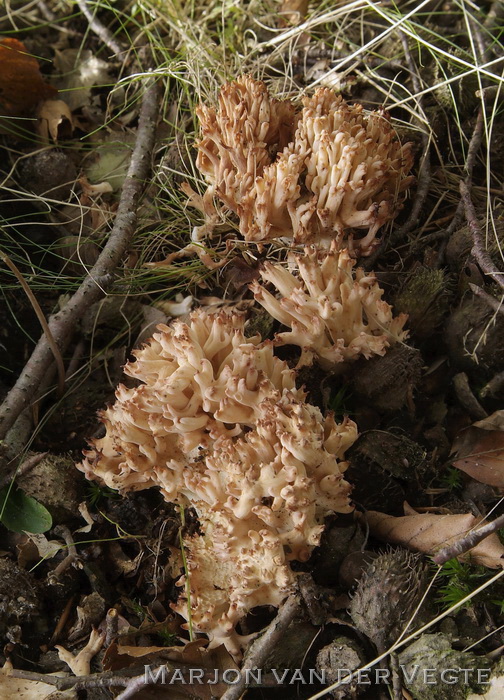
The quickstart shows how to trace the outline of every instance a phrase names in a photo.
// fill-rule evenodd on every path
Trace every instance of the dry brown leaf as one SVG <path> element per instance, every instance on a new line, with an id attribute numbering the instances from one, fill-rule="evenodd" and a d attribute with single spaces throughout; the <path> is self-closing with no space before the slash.
<path id="1" fill-rule="evenodd" d="M 384 542 L 403 545 L 409 549 L 432 555 L 457 540 L 482 523 L 482 521 L 469 513 L 452 515 L 424 514 L 407 515 L 402 517 L 397 517 L 374 511 L 368 511 L 364 516 L 373 535 Z M 458 559 L 492 568 L 498 568 L 504 566 L 504 547 L 501 543 L 497 534 L 493 533 L 465 554 Z"/>
<path id="2" fill-rule="evenodd" d="M 474 426 L 486 430 L 499 430 L 504 431 L 504 410 L 497 410 L 492 414 L 488 416 L 484 419 L 478 421 L 474 423 Z"/>
<path id="3" fill-rule="evenodd" d="M 308 9 L 308 0 L 284 0 L 281 6 L 280 11 L 281 15 L 291 24 L 298 24 L 304 20 Z"/>
<path id="4" fill-rule="evenodd" d="M 63 100 L 57 100 L 49 99 L 40 103 L 36 111 L 37 121 L 36 131 L 43 140 L 47 141 L 51 140 L 57 142 L 59 138 L 68 138 L 71 134 L 73 130 L 73 120 L 72 115 L 68 106 Z"/>
<path id="5" fill-rule="evenodd" d="M 167 685 L 158 684 L 154 687 L 155 693 L 149 688 L 142 689 L 138 695 L 138 700 L 166 700 L 179 700 L 179 696 L 185 700 L 189 696 L 209 700 L 213 697 L 222 695 L 228 686 L 221 681 L 213 684 L 190 682 L 189 669 L 204 669 L 212 680 L 217 669 L 219 679 L 227 669 L 237 670 L 238 666 L 223 646 L 207 651 L 205 647 L 209 640 L 199 639 L 179 647 L 139 647 L 111 644 L 107 650 L 103 660 L 103 669 L 116 671 L 129 666 L 137 665 L 140 658 L 142 666 L 150 665 L 155 674 L 155 669 L 169 661 L 171 669 L 166 671 Z M 187 681 L 182 687 L 180 680 L 172 684 L 168 681 L 175 671 Z"/>
<path id="6" fill-rule="evenodd" d="M 457 456 L 452 465 L 463 471 L 477 481 L 499 488 L 504 488 L 504 411 L 500 410 L 494 413 L 483 420 L 477 422 L 460 433 L 455 440 L 452 447 L 452 451 Z"/>
<path id="7" fill-rule="evenodd" d="M 68 48 L 61 50 L 55 49 L 54 65 L 58 75 L 57 82 L 58 88 L 65 93 L 65 99 L 72 111 L 91 104 L 92 94 L 91 88 L 98 85 L 105 85 L 110 84 L 111 80 L 109 75 L 110 65 L 103 60 L 93 55 L 92 51 L 80 48 Z"/>
<path id="8" fill-rule="evenodd" d="M 55 88 L 45 82 L 40 72 L 38 60 L 28 53 L 23 43 L 13 38 L 3 38 L 0 42 L 0 115 L 10 117 L 26 117 L 32 115 L 39 102 L 54 96 L 58 92 Z"/>
<path id="9" fill-rule="evenodd" d="M 50 700 L 50 696 L 55 692 L 55 686 L 45 683 L 39 681 L 25 680 L 0 675 L 0 698 L 6 699 L 27 700 Z M 61 698 L 66 698 L 69 700 L 77 700 L 77 693 L 73 689 L 58 696 Z M 63 675 L 61 673 L 53 675 Z"/>

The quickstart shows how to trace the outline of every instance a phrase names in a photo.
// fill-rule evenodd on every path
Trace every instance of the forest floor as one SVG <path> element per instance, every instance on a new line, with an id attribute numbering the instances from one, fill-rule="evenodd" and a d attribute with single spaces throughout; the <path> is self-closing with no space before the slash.
<path id="1" fill-rule="evenodd" d="M 281 0 L 131 1 L 9 0 L 0 10 L 0 579 L 0 699 L 197 698 L 385 698 L 423 700 L 503 697 L 504 583 L 504 407 L 504 3 L 462 0 L 332 1 Z M 248 330 L 270 340 L 284 328 L 256 303 L 249 285 L 259 279 L 265 262 L 292 267 L 285 238 L 258 245 L 243 238 L 238 215 L 216 199 L 213 219 L 188 202 L 187 185 L 202 196 L 208 184 L 196 162 L 200 128 L 197 105 L 216 106 L 220 88 L 244 74 L 265 83 L 272 97 L 299 105 L 320 86 L 388 117 L 401 143 L 412 143 L 414 178 L 396 217 L 378 231 L 379 244 L 356 262 L 377 280 L 394 315 L 407 314 L 408 337 L 380 355 L 328 368 L 315 362 L 299 369 L 296 381 L 316 415 L 354 421 L 360 436 L 346 452 L 352 503 L 349 513 L 327 515 L 321 540 L 307 561 L 291 561 L 289 573 L 296 582 L 282 606 L 257 606 L 238 623 L 239 632 L 257 637 L 241 654 L 221 646 L 207 650 L 208 637 L 188 622 L 173 609 L 182 589 L 180 574 L 190 578 L 184 543 L 202 533 L 196 510 L 166 501 L 158 488 L 119 492 L 75 469 L 88 445 L 104 438 L 98 412 L 113 403 L 117 385 L 126 382 L 123 367 L 161 323 L 184 322 L 195 308 L 248 315 Z M 287 345 L 274 351 L 293 370 L 300 350 Z M 490 522 L 488 536 L 479 543 L 469 536 Z M 262 671 L 260 684 L 244 673 L 255 666 Z"/>

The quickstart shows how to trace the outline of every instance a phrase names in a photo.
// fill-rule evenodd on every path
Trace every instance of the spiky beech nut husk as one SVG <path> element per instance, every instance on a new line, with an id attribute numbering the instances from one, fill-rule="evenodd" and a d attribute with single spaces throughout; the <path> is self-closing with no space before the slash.
<path id="1" fill-rule="evenodd" d="M 427 569 L 420 556 L 403 549 L 384 552 L 370 564 L 360 582 L 351 601 L 349 612 L 353 621 L 359 630 L 367 635 L 381 654 L 397 639 L 410 619 L 421 599 L 427 585 Z"/>
<path id="2" fill-rule="evenodd" d="M 420 351 L 402 343 L 397 343 L 387 351 L 385 355 L 359 360 L 354 364 L 352 376 L 350 380 L 354 391 L 360 398 L 365 399 L 377 410 L 381 412 L 391 412 L 398 411 L 411 400 L 416 386 L 420 380 L 423 361 Z"/>
<path id="3" fill-rule="evenodd" d="M 450 277 L 442 270 L 430 268 L 420 265 L 413 268 L 405 282 L 395 298 L 395 310 L 408 314 L 408 324 L 415 337 L 422 339 L 429 337 L 442 322 L 449 309 L 450 301 Z"/>
<path id="4" fill-rule="evenodd" d="M 473 370 L 477 368 L 479 373 L 502 371 L 502 349 L 504 342 L 504 315 L 495 312 L 485 300 L 473 296 L 469 296 L 462 300 L 458 308 L 454 310 L 446 322 L 444 338 L 452 365 L 458 369 L 467 370 Z M 501 297 L 500 293 L 494 294 L 492 287 L 485 290 L 498 301 Z"/>
<path id="5" fill-rule="evenodd" d="M 485 656 L 480 656 L 467 652 L 452 649 L 450 639 L 442 634 L 425 634 L 399 654 L 399 663 L 403 673 L 403 683 L 416 700 L 464 700 L 468 697 L 470 689 L 480 693 L 489 689 L 488 682 L 490 675 L 491 661 Z M 428 668 L 428 675 L 421 671 Z"/>

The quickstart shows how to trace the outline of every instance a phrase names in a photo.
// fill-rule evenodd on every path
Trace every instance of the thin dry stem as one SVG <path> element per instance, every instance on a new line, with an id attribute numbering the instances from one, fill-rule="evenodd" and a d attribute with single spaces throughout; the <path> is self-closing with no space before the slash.
<path id="1" fill-rule="evenodd" d="M 463 181 L 460 182 L 460 191 L 467 221 L 473 240 L 473 246 L 471 252 L 476 259 L 483 272 L 494 280 L 500 286 L 504 289 L 504 276 L 496 269 L 491 257 L 485 246 L 481 229 L 479 225 L 473 203 L 471 199 L 468 185 Z"/>
<path id="2" fill-rule="evenodd" d="M 65 386 L 65 369 L 63 359 L 60 351 L 56 343 L 50 328 L 47 323 L 45 316 L 35 296 L 20 271 L 6 253 L 0 251 L 0 256 L 5 263 L 11 269 L 29 300 L 42 328 L 57 365 L 58 377 L 58 393 L 60 397 L 64 394 Z"/>
<path id="3" fill-rule="evenodd" d="M 277 615 L 265 631 L 251 646 L 243 664 L 239 681 L 235 684 L 229 687 L 222 696 L 221 700 L 239 700 L 245 689 L 247 676 L 245 671 L 263 667 L 268 657 L 276 646 L 279 644 L 286 630 L 296 615 L 301 609 L 299 596 L 294 595 L 289 598 L 279 610 Z"/>
<path id="4" fill-rule="evenodd" d="M 124 50 L 120 43 L 116 40 L 112 34 L 91 11 L 86 0 L 75 0 L 81 11 L 88 21 L 91 29 L 114 54 L 121 54 Z"/>
<path id="5" fill-rule="evenodd" d="M 504 314 L 504 305 L 503 303 L 504 299 L 499 300 L 489 294 L 484 290 L 480 287 L 474 284 L 470 283 L 469 286 L 471 290 L 475 295 L 480 297 L 495 311 L 499 313 Z"/>
<path id="6" fill-rule="evenodd" d="M 487 537 L 495 532 L 504 526 L 504 514 L 497 518 L 492 522 L 485 525 L 467 534 L 456 542 L 441 550 L 432 558 L 437 565 L 442 565 L 448 561 L 465 553 L 473 548 Z M 504 567 L 504 558 L 502 564 Z"/>

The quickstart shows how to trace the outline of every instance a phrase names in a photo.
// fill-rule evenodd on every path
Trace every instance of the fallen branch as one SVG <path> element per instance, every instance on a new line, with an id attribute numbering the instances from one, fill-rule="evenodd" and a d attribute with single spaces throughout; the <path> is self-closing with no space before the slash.
<path id="1" fill-rule="evenodd" d="M 94 303 L 105 295 L 113 280 L 113 273 L 131 242 L 135 229 L 137 216 L 136 211 L 150 167 L 150 157 L 154 146 L 156 127 L 160 98 L 160 84 L 151 78 L 151 84 L 145 89 L 139 120 L 135 145 L 121 195 L 113 227 L 108 240 L 97 261 L 79 288 L 61 311 L 51 317 L 48 325 L 54 339 L 61 352 L 68 346 L 72 332 L 86 310 Z M 53 354 L 44 333 L 39 341 L 16 383 L 7 396 L 0 409 L 0 440 L 4 438 L 18 417 L 34 396 L 53 360 Z"/>
<path id="2" fill-rule="evenodd" d="M 280 642 L 287 628 L 301 609 L 300 600 L 296 595 L 292 595 L 279 610 L 277 615 L 262 635 L 258 639 L 253 642 L 242 666 L 241 671 L 240 678 L 237 683 L 229 687 L 222 696 L 220 700 L 238 700 L 245 691 L 247 675 L 244 671 L 256 668 L 262 668 L 273 650 Z"/>
<path id="3" fill-rule="evenodd" d="M 462 407 L 466 410 L 473 419 L 480 420 L 487 418 L 488 415 L 477 399 L 474 395 L 470 386 L 467 374 L 461 372 L 453 377 L 453 382 L 456 394 Z"/>
<path id="4" fill-rule="evenodd" d="M 114 54 L 119 54 L 124 51 L 123 47 L 119 44 L 112 34 L 90 10 L 88 6 L 87 0 L 76 0 L 78 6 L 88 22 L 91 29 Z M 96 8 L 100 7 L 97 3 Z"/>
<path id="5" fill-rule="evenodd" d="M 15 474 L 16 478 L 26 474 L 44 459 L 50 452 L 46 452 L 38 453 L 27 458 L 16 468 Z M 0 478 L 0 490 L 9 482 L 11 478 L 11 473 Z"/>
<path id="6" fill-rule="evenodd" d="M 433 558 L 434 562 L 439 565 L 442 565 L 448 561 L 465 553 L 472 549 L 484 539 L 504 526 L 504 515 L 501 515 L 492 522 L 467 534 L 456 542 L 440 550 Z M 502 564 L 504 568 L 504 559 Z"/>
<path id="7" fill-rule="evenodd" d="M 472 283 L 469 283 L 469 287 L 473 293 L 481 298 L 495 311 L 499 313 L 504 313 L 504 304 L 503 306 L 504 299 L 499 300 L 489 294 L 484 290 L 480 287 Z"/>
<path id="8" fill-rule="evenodd" d="M 477 261 L 482 271 L 496 282 L 500 286 L 504 289 L 504 275 L 497 270 L 485 246 L 482 233 L 480 228 L 467 184 L 463 181 L 460 182 L 460 190 L 465 213 L 468 224 L 473 240 L 473 245 L 471 252 Z"/>

